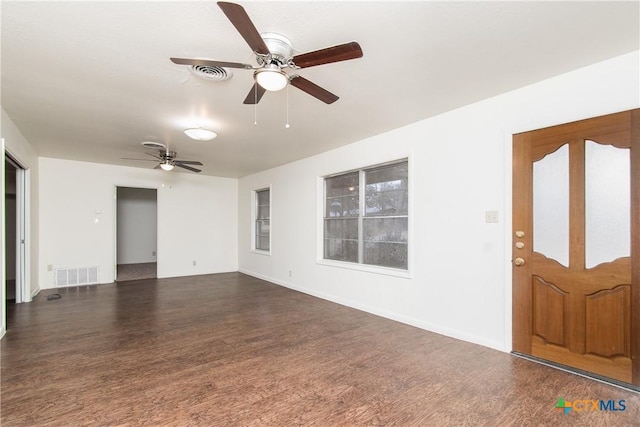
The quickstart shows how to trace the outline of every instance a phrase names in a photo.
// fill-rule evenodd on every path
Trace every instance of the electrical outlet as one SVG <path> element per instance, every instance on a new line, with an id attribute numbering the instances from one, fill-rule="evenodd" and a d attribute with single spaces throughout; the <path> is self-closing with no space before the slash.
<path id="1" fill-rule="evenodd" d="M 47 270 L 51 272 L 52 270 L 53 272 L 53 264 L 48 264 L 47 266 Z"/>
<path id="2" fill-rule="evenodd" d="M 194 265 L 192 266 L 196 266 L 197 264 L 196 260 L 194 260 L 192 264 Z"/>
<path id="3" fill-rule="evenodd" d="M 152 256 L 156 257 L 154 256 L 156 256 L 156 251 L 152 251 Z"/>
<path id="4" fill-rule="evenodd" d="M 292 272 L 290 269 L 288 273 L 289 277 L 292 277 Z"/>

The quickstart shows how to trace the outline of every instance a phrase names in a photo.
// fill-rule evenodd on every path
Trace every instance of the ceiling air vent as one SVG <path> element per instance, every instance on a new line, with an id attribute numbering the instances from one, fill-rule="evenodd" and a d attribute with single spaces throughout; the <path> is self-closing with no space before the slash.
<path id="1" fill-rule="evenodd" d="M 140 144 L 146 148 L 153 149 L 164 149 L 167 147 L 162 143 L 151 141 L 144 141 Z"/>
<path id="2" fill-rule="evenodd" d="M 232 76 L 232 72 L 226 68 L 214 66 L 197 65 L 193 65 L 189 67 L 192 73 L 198 77 L 204 80 L 213 81 L 224 81 L 230 79 Z"/>

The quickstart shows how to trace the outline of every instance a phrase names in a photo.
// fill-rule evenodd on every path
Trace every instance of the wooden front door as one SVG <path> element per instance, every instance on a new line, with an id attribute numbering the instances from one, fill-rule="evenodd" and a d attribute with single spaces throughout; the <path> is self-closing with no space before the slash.
<path id="1" fill-rule="evenodd" d="M 640 109 L 624 112 L 514 135 L 513 143 L 513 351 L 522 353 L 624 382 L 640 385 Z"/>

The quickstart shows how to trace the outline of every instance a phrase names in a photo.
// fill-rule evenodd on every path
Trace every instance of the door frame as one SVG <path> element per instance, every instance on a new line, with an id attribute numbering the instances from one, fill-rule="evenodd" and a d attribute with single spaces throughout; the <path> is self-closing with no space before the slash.
<path id="1" fill-rule="evenodd" d="M 113 187 L 113 216 L 114 220 L 113 227 L 113 239 L 114 244 L 113 249 L 113 281 L 117 282 L 118 266 L 118 205 L 119 201 L 118 196 L 118 188 L 130 188 L 146 190 L 154 190 L 156 195 L 155 203 L 156 201 L 156 262 L 157 266 L 156 275 L 160 265 L 159 258 L 158 242 L 159 232 L 159 223 L 158 218 L 159 214 L 158 201 L 159 187 L 146 187 L 130 185 L 118 184 Z"/>
<path id="2" fill-rule="evenodd" d="M 632 219 L 631 228 L 631 257 L 632 261 L 631 282 L 631 336 L 632 384 L 640 386 L 640 224 Z M 530 320 L 518 306 L 517 297 L 524 293 L 522 284 L 516 283 L 514 268 L 527 269 L 527 265 L 519 267 L 512 265 L 507 267 L 511 281 L 511 342 L 513 351 L 531 354 L 531 342 L 523 342 L 522 331 L 531 330 Z M 640 182 L 640 109 L 630 110 L 563 124 L 557 126 L 575 125 L 579 127 L 584 122 L 595 119 L 618 115 L 620 119 L 629 121 L 631 144 L 634 149 L 630 149 L 630 179 L 632 184 Z M 505 240 L 511 249 L 512 264 L 516 252 L 514 248 L 515 218 L 513 214 L 516 205 L 528 202 L 522 199 L 521 194 L 515 187 L 513 173 L 519 166 L 517 162 L 519 158 L 517 150 L 529 150 L 531 146 L 522 144 L 516 149 L 513 144 L 517 136 L 522 139 L 522 134 L 533 131 L 513 133 L 510 143 L 511 177 L 511 191 L 509 195 L 511 199 L 511 224 L 506 225 L 507 235 Z M 637 188 L 631 190 L 631 207 L 630 218 L 640 218 L 640 187 L 639 183 Z M 527 176 L 523 185 L 532 185 L 532 176 Z M 521 224 L 517 227 L 530 235 L 533 230 L 528 230 Z M 531 224 L 530 218 L 526 218 L 525 223 Z"/>
<path id="3" fill-rule="evenodd" d="M 30 202 L 30 171 L 13 155 L 9 151 L 5 149 L 4 160 L 12 164 L 16 170 L 16 303 L 31 302 L 32 298 L 29 287 L 27 285 L 30 281 Z M 6 225 L 3 219 L 3 230 Z"/>
<path id="4" fill-rule="evenodd" d="M 3 177 L 1 190 L 3 194 L 2 208 L 0 225 L 2 229 L 1 250 L 2 255 L 0 277 L 3 284 L 0 296 L 2 298 L 0 330 L 0 338 L 6 333 L 6 297 L 5 292 L 6 270 L 6 255 L 4 250 L 6 242 L 5 230 L 6 222 L 4 194 L 5 190 L 4 174 L 5 170 L 5 161 L 10 162 L 16 169 L 16 299 L 16 303 L 30 302 L 32 298 L 31 289 L 29 285 L 31 278 L 31 177 L 30 171 L 18 157 L 6 148 L 5 139 L 2 137 L 0 150 L 2 154 L 0 160 L 2 164 L 0 168 Z"/>
<path id="5" fill-rule="evenodd" d="M 640 284 L 640 224 L 631 222 L 631 247 L 632 269 L 631 320 L 631 335 L 638 337 L 640 334 L 640 292 L 639 288 Z M 632 377 L 634 384 L 640 385 L 640 338 L 631 341 L 632 369 Z M 640 109 L 636 109 L 631 111 L 631 135 L 633 147 L 640 148 Z M 640 183 L 640 149 L 635 150 L 631 149 L 631 182 Z M 640 191 L 632 191 L 631 200 L 631 218 L 640 218 Z"/>

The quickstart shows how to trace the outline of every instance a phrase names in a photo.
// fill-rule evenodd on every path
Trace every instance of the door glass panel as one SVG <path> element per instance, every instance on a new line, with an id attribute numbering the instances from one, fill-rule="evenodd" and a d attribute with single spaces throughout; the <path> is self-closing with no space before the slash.
<path id="1" fill-rule="evenodd" d="M 585 210 L 586 232 L 586 267 L 591 268 L 599 264 L 612 261 L 618 258 L 630 256 L 630 153 L 628 149 L 619 148 L 609 145 L 602 145 L 588 139 L 585 143 Z"/>
<path id="2" fill-rule="evenodd" d="M 568 267 L 569 261 L 569 149 L 567 143 L 556 151 L 533 163 L 533 250 L 555 260 L 561 264 Z"/>

